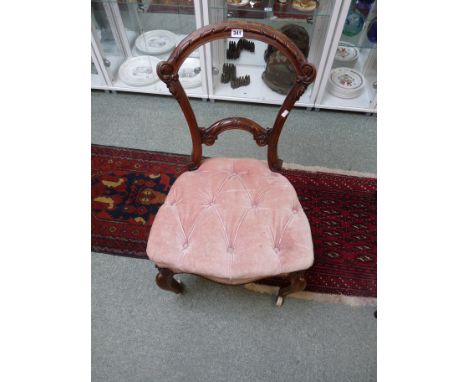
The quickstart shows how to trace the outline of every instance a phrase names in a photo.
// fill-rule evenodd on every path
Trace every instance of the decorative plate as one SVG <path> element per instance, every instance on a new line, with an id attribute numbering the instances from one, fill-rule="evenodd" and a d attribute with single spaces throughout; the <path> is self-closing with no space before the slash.
<path id="1" fill-rule="evenodd" d="M 122 81 L 131 86 L 144 86 L 152 84 L 158 81 L 159 79 L 156 72 L 156 66 L 161 61 L 157 58 L 152 56 L 137 56 L 128 59 L 119 67 L 119 77 Z"/>
<path id="2" fill-rule="evenodd" d="M 250 0 L 226 0 L 227 4 L 233 6 L 244 6 L 249 3 Z"/>
<path id="3" fill-rule="evenodd" d="M 140 35 L 136 40 L 135 45 L 138 50 L 146 54 L 159 54 L 167 52 L 171 50 L 175 47 L 176 43 L 176 35 L 170 31 L 164 30 L 151 30 Z"/>
<path id="4" fill-rule="evenodd" d="M 180 82 L 183 87 L 187 89 L 190 88 L 194 88 L 200 86 L 202 81 L 201 76 L 201 71 L 200 60 L 196 58 L 187 58 L 181 66 L 178 73 Z"/>
<path id="5" fill-rule="evenodd" d="M 293 0 L 292 5 L 292 7 L 298 10 L 303 11 L 311 11 L 315 10 L 317 6 L 317 2 L 313 0 Z"/>
<path id="6" fill-rule="evenodd" d="M 346 63 L 356 62 L 359 56 L 359 50 L 352 44 L 345 42 L 339 42 L 339 43 L 335 56 L 335 60 L 339 62 Z"/>
<path id="7" fill-rule="evenodd" d="M 329 91 L 334 95 L 341 98 L 353 98 L 357 97 L 361 94 L 364 89 L 365 85 L 365 78 L 362 73 L 350 68 L 345 67 L 341 67 L 332 70 L 330 75 L 329 82 Z"/>

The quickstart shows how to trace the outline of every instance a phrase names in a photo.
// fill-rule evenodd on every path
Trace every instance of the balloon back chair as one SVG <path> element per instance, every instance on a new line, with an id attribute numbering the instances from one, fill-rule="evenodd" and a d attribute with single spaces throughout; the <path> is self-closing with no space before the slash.
<path id="1" fill-rule="evenodd" d="M 147 253 L 158 269 L 156 283 L 160 288 L 177 293 L 183 293 L 183 284 L 174 278 L 174 274 L 185 273 L 197 275 L 224 284 L 238 285 L 273 276 L 281 276 L 289 279 L 288 285 L 279 288 L 275 305 L 281 306 L 286 295 L 303 290 L 306 284 L 303 271 L 312 265 L 314 256 L 310 226 L 291 183 L 281 174 L 282 160 L 278 158 L 277 147 L 282 128 L 295 102 L 315 79 L 316 71 L 293 42 L 278 30 L 263 24 L 239 21 L 232 21 L 208 25 L 193 32 L 183 39 L 166 61 L 160 62 L 157 67 L 158 75 L 179 103 L 189 127 L 193 145 L 189 170 L 177 178 L 155 218 L 148 240 Z M 233 29 L 242 30 L 244 37 L 263 41 L 281 51 L 288 59 L 296 74 L 296 79 L 279 110 L 272 128 L 265 128 L 251 119 L 240 117 L 230 117 L 219 120 L 207 128 L 199 127 L 188 98 L 179 80 L 178 72 L 181 65 L 194 49 L 214 40 L 230 38 Z M 258 146 L 268 146 L 268 163 L 254 159 L 213 158 L 202 161 L 202 144 L 212 145 L 221 133 L 232 128 L 250 132 Z"/>

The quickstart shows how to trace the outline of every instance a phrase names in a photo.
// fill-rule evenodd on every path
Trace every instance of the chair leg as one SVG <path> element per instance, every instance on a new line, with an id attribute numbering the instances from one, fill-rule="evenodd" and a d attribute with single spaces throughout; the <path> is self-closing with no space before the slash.
<path id="1" fill-rule="evenodd" d="M 160 271 L 157 275 L 155 280 L 157 285 L 162 289 L 173 292 L 177 294 L 183 293 L 184 289 L 184 285 L 179 281 L 174 278 L 174 272 L 167 268 L 160 268 L 156 267 Z"/>
<path id="2" fill-rule="evenodd" d="M 280 172 L 282 169 L 283 160 L 278 158 L 275 163 L 274 163 L 269 167 L 275 172 Z"/>
<path id="3" fill-rule="evenodd" d="M 289 279 L 290 283 L 289 285 L 284 287 L 280 287 L 277 295 L 276 306 L 282 306 L 285 298 L 287 295 L 304 290 L 306 286 L 306 281 L 304 276 L 304 272 L 300 271 L 298 272 L 294 272 L 289 275 Z"/>

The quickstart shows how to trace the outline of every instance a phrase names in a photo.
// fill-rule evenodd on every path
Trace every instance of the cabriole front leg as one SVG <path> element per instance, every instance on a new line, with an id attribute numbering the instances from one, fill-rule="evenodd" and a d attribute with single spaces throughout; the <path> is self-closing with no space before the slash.
<path id="1" fill-rule="evenodd" d="M 304 276 L 304 272 L 294 272 L 289 275 L 289 279 L 290 283 L 289 285 L 284 287 L 280 287 L 277 295 L 276 306 L 282 306 L 283 303 L 286 296 L 293 293 L 299 292 L 304 290 L 306 286 L 306 280 Z"/>
<path id="2" fill-rule="evenodd" d="M 167 268 L 158 268 L 157 265 L 155 266 L 159 271 L 155 280 L 157 285 L 162 289 L 173 292 L 177 294 L 181 294 L 184 290 L 184 286 L 181 282 L 177 281 L 174 277 L 174 272 Z"/>

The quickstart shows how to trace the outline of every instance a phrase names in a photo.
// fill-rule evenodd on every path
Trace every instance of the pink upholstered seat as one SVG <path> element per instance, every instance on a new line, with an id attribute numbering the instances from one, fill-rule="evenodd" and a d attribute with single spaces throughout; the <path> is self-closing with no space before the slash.
<path id="1" fill-rule="evenodd" d="M 194 273 L 216 281 L 232 284 L 246 283 L 264 277 L 306 269 L 313 264 L 313 249 L 310 227 L 293 187 L 285 177 L 270 170 L 266 163 L 253 159 L 212 158 L 204 161 L 198 170 L 182 174 L 173 185 L 164 204 L 159 210 L 153 224 L 148 241 L 147 254 L 159 267 L 168 268 L 177 273 Z"/>

